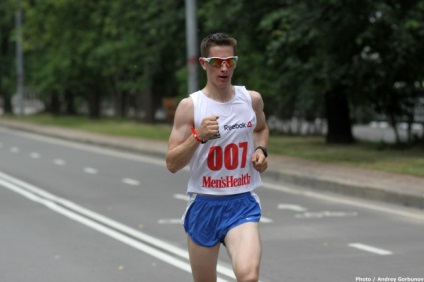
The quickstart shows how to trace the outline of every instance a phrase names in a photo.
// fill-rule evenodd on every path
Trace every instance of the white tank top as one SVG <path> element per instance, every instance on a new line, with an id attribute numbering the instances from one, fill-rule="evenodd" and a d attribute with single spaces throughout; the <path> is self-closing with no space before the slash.
<path id="1" fill-rule="evenodd" d="M 220 137 L 199 145 L 190 162 L 190 177 L 187 190 L 188 194 L 196 193 L 200 194 L 221 195 L 237 194 L 251 191 L 262 184 L 260 174 L 253 167 L 251 160 L 251 156 L 254 151 L 253 132 L 257 122 L 256 115 L 252 107 L 252 103 L 250 95 L 244 86 L 235 86 L 235 97 L 230 101 L 223 103 L 215 101 L 209 98 L 202 92 L 198 91 L 190 95 L 194 104 L 194 125 L 197 129 L 204 118 L 213 115 L 219 116 L 218 120 Z"/>

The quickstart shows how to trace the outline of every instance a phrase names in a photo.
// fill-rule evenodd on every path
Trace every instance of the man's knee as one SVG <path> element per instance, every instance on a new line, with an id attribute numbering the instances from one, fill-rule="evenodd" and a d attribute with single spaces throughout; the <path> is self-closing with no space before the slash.
<path id="1" fill-rule="evenodd" d="M 235 273 L 237 278 L 237 281 L 242 282 L 255 282 L 259 281 L 259 265 L 246 265 L 242 267 L 238 267 L 238 269 L 235 269 Z"/>

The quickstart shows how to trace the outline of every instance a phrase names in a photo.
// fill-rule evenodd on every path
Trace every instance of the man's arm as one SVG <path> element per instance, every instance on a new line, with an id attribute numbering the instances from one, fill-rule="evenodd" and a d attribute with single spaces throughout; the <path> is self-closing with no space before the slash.
<path id="1" fill-rule="evenodd" d="M 166 161 L 167 167 L 170 172 L 174 173 L 183 168 L 189 163 L 194 153 L 199 145 L 199 142 L 194 137 L 190 138 L 192 134 L 191 128 L 194 122 L 194 106 L 191 98 L 184 98 L 179 104 L 176 110 L 173 127 L 170 136 L 168 143 L 168 150 L 166 156 Z"/>
<path id="2" fill-rule="evenodd" d="M 173 129 L 172 129 L 168 144 L 168 151 L 166 155 L 166 159 L 167 167 L 170 172 L 174 173 L 183 168 L 189 163 L 200 143 L 193 135 L 191 128 L 194 124 L 194 106 L 192 98 L 184 98 L 179 104 L 176 110 Z M 199 126 L 196 130 L 198 139 L 201 140 L 207 140 L 219 132 L 218 116 L 213 115 L 204 118 Z"/>
<path id="3" fill-rule="evenodd" d="M 269 130 L 266 121 L 264 110 L 264 104 L 261 95 L 257 92 L 253 91 L 249 91 L 252 99 L 252 106 L 257 118 L 257 124 L 255 129 L 253 133 L 255 148 L 258 146 L 267 147 L 269 138 Z M 267 160 L 265 156 L 261 150 L 256 150 L 252 156 L 252 161 L 254 166 L 257 171 L 262 172 L 267 169 Z"/>

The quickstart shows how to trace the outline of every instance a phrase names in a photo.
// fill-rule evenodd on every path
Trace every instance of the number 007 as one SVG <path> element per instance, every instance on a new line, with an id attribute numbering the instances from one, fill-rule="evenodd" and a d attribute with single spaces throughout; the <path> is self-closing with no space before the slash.
<path id="1" fill-rule="evenodd" d="M 210 148 L 208 155 L 207 164 L 209 168 L 214 171 L 220 170 L 224 164 L 226 169 L 233 170 L 239 167 L 243 169 L 246 165 L 247 152 L 248 144 L 247 142 L 242 142 L 237 145 L 233 143 L 226 145 L 224 149 L 220 146 L 214 146 Z M 241 150 L 241 162 L 239 165 L 239 154 Z"/>

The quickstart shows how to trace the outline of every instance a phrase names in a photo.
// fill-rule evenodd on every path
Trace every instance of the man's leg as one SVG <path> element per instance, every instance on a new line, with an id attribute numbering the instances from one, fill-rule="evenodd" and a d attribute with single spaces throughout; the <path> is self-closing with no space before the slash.
<path id="1" fill-rule="evenodd" d="M 187 237 L 189 254 L 193 277 L 195 282 L 216 282 L 217 277 L 216 270 L 219 251 L 220 243 L 212 247 L 204 247 L 197 244 L 192 241 L 188 235 Z"/>
<path id="2" fill-rule="evenodd" d="M 257 282 L 259 279 L 259 271 L 262 251 L 261 242 L 259 231 L 259 223 L 255 222 L 248 222 L 231 229 L 227 234 L 225 240 L 226 247 L 231 258 L 234 271 L 238 282 Z"/>

